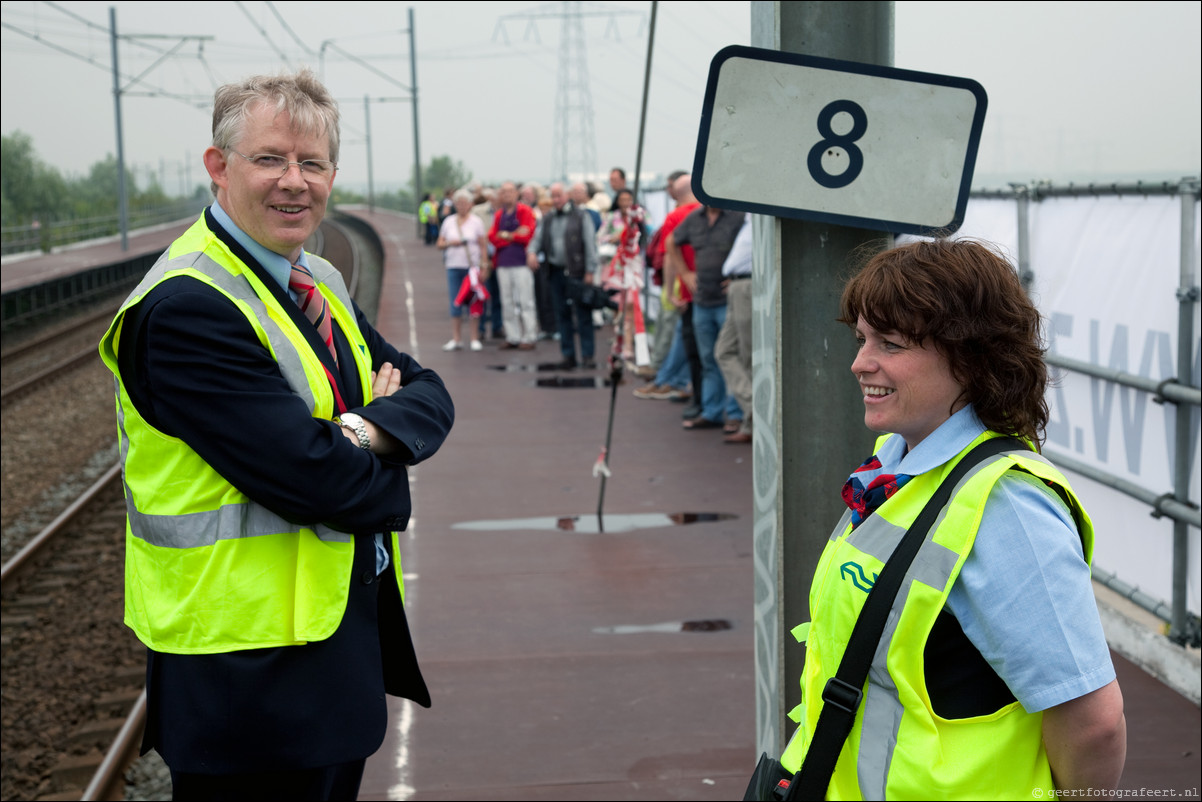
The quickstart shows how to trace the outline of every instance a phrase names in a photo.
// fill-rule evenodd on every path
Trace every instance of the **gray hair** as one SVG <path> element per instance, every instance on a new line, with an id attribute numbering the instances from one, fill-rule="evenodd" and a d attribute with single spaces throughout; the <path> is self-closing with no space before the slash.
<path id="1" fill-rule="evenodd" d="M 296 130 L 307 135 L 327 135 L 329 144 L 329 159 L 337 163 L 339 150 L 339 114 L 337 103 L 311 70 L 305 68 L 293 75 L 285 74 L 274 76 L 252 76 L 238 83 L 224 85 L 215 92 L 212 129 L 213 135 L 213 146 L 224 151 L 232 148 L 243 134 L 251 108 L 261 103 L 278 113 L 287 112 Z"/>
<path id="2" fill-rule="evenodd" d="M 473 194 L 465 189 L 460 189 L 454 192 L 452 200 L 457 203 L 460 199 L 465 199 L 470 203 L 475 203 L 475 199 Z"/>

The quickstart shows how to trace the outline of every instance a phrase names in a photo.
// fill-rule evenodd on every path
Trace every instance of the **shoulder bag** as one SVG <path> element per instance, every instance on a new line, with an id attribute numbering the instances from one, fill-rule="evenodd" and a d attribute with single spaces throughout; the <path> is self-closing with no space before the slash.
<path id="1" fill-rule="evenodd" d="M 762 754 L 744 795 L 744 800 L 781 800 L 824 799 L 836 763 L 854 723 L 871 663 L 885 626 L 887 617 L 910 565 L 939 513 L 948 502 L 955 485 L 974 467 L 992 457 L 1007 451 L 1029 449 L 1026 444 L 1014 437 L 998 437 L 984 441 L 965 455 L 939 485 L 882 569 L 861 611 L 835 676 L 828 680 L 822 694 L 823 705 L 810 746 L 799 771 L 792 775 L 777 761 Z"/>

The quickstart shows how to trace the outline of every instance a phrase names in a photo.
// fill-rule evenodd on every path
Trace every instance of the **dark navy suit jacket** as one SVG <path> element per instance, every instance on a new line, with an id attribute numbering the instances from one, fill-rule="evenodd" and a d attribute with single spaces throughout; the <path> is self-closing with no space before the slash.
<path id="1" fill-rule="evenodd" d="M 428 707 L 431 700 L 415 656 L 392 565 L 378 578 L 375 573 L 374 533 L 405 529 L 411 513 L 407 466 L 430 457 L 442 445 L 453 423 L 454 407 L 441 378 L 386 342 L 355 307 L 375 370 L 388 361 L 402 371 L 402 388 L 364 408 L 349 342 L 334 326 L 341 372 L 313 327 L 283 288 L 205 211 L 206 223 L 280 300 L 332 373 L 346 405 L 403 443 L 408 453 L 385 459 L 358 449 L 333 421 L 318 421 L 293 391 L 243 315 L 222 294 L 194 279 L 179 276 L 160 283 L 126 315 L 118 357 L 122 379 L 141 414 L 157 428 L 188 443 L 211 467 L 254 500 L 293 522 L 322 523 L 356 536 L 349 602 L 342 623 L 330 639 L 305 645 L 208 655 L 150 654 L 148 665 L 149 716 L 142 751 L 156 748 L 174 771 L 201 773 L 251 772 L 332 765 L 369 756 L 382 742 L 387 722 L 385 694 L 402 696 Z"/>

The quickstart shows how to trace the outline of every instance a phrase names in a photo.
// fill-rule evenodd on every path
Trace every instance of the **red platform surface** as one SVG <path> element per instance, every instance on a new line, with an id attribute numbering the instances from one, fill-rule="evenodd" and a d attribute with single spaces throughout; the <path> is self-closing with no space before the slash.
<path id="1" fill-rule="evenodd" d="M 723 443 L 721 430 L 683 431 L 678 403 L 634 399 L 630 391 L 642 382 L 632 377 L 619 389 L 604 510 L 613 528 L 626 516 L 656 513 L 729 513 L 727 520 L 603 533 L 548 529 L 545 518 L 579 518 L 578 527 L 594 529 L 600 483 L 591 470 L 605 439 L 610 390 L 536 388 L 537 373 L 518 369 L 561 359 L 557 342 L 542 341 L 534 352 L 498 351 L 494 340 L 482 352 L 440 350 L 451 335 L 441 252 L 420 242 L 413 218 L 359 210 L 385 241 L 386 273 L 377 325 L 387 338 L 442 375 L 458 407 L 455 428 L 438 455 L 412 472 L 415 516 L 403 543 L 409 609 L 417 648 L 434 700 L 430 710 L 392 699 L 390 735 L 368 764 L 359 799 L 471 800 L 720 800 L 741 798 L 755 761 L 752 447 Z M 1198 797 L 1202 717 L 1199 707 L 1118 655 L 1113 655 L 1126 702 L 1130 750 L 1121 787 L 1133 795 Z M 675 625 L 688 621 L 728 621 L 730 629 L 682 632 Z M 457 528 L 461 523 L 537 519 L 510 530 L 495 522 L 481 530 Z M 610 341 L 598 331 L 598 356 L 603 358 Z M 601 372 L 543 373 L 571 377 L 605 374 Z"/>

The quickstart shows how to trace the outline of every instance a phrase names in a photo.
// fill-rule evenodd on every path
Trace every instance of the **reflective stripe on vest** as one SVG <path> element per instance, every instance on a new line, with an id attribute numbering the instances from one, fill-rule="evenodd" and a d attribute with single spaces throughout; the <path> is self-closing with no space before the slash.
<path id="1" fill-rule="evenodd" d="M 973 544 L 988 494 L 1006 470 L 1018 468 L 1056 486 L 1077 521 L 1087 562 L 1092 554 L 1092 524 L 1062 475 L 1045 459 L 1032 451 L 1006 453 L 972 469 L 959 483 L 928 534 L 904 580 L 875 653 L 861 706 L 828 788 L 829 799 L 944 798 L 1029 798 L 1033 788 L 1053 788 L 1041 732 L 1042 714 L 1028 714 L 1015 702 L 987 716 L 950 721 L 933 714 L 923 672 L 924 645 Z M 976 444 L 995 435 L 986 432 L 943 467 L 915 477 L 855 530 L 850 530 L 850 512 L 840 521 L 819 561 L 810 594 L 811 626 L 796 629 L 808 643 L 802 681 L 802 705 L 790 716 L 800 723 L 780 762 L 793 772 L 801 765 L 822 706 L 821 695 L 827 680 L 835 673 L 873 580 L 945 475 Z"/>
<path id="2" fill-rule="evenodd" d="M 186 444 L 155 429 L 138 413 L 121 381 L 117 359 L 125 313 L 160 281 L 185 275 L 218 289 L 244 314 L 259 339 L 276 360 L 285 379 L 316 417 L 329 420 L 333 413 L 333 393 L 321 362 L 297 325 L 272 294 L 208 228 L 203 217 L 164 254 L 122 306 L 100 345 L 101 356 L 116 378 L 117 404 L 127 511 L 126 622 L 151 649 L 176 653 L 210 653 L 302 643 L 326 638 L 337 628 L 345 608 L 353 559 L 353 538 L 323 525 L 303 526 L 291 523 L 246 497 L 217 473 Z M 365 342 L 355 320 L 349 296 L 332 264 L 311 256 L 314 277 L 329 301 L 332 316 L 350 341 L 365 400 L 371 399 L 370 365 Z M 393 538 L 398 584 L 402 573 Z"/>

